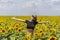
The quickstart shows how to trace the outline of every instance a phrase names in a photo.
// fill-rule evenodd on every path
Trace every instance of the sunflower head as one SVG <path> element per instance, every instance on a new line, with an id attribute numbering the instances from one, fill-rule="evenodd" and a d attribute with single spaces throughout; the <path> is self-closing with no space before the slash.
<path id="1" fill-rule="evenodd" d="M 34 33 L 33 37 L 36 39 L 39 34 L 38 33 Z"/>
<path id="2" fill-rule="evenodd" d="M 15 24 L 15 27 L 19 27 L 19 24 Z"/>
<path id="3" fill-rule="evenodd" d="M 44 38 L 45 34 L 43 31 L 40 35 L 41 38 Z"/>
<path id="4" fill-rule="evenodd" d="M 6 29 L 3 29 L 1 30 L 2 34 L 6 34 Z"/>
<path id="5" fill-rule="evenodd" d="M 20 29 L 19 27 L 17 30 L 18 33 L 22 31 L 21 27 Z"/>
<path id="6" fill-rule="evenodd" d="M 59 23 L 55 22 L 54 25 L 57 25 Z"/>
<path id="7" fill-rule="evenodd" d="M 52 28 L 50 29 L 50 33 L 56 33 L 56 29 Z"/>
<path id="8" fill-rule="evenodd" d="M 16 30 L 18 30 L 18 27 L 16 27 Z"/>
<path id="9" fill-rule="evenodd" d="M 31 40 L 31 33 L 27 33 L 25 36 L 25 39 L 27 40 Z"/>
<path id="10" fill-rule="evenodd" d="M 48 40 L 57 40 L 57 38 L 53 36 L 51 36 L 51 38 L 50 36 Z"/>
<path id="11" fill-rule="evenodd" d="M 47 28 L 46 24 L 42 24 L 42 27 L 44 31 L 48 31 L 48 26 Z"/>
<path id="12" fill-rule="evenodd" d="M 44 31 L 41 29 L 40 28 L 39 33 L 42 33 Z"/>
<path id="13" fill-rule="evenodd" d="M 14 27 L 10 26 L 9 25 L 8 30 L 12 31 L 14 29 L 12 28 Z"/>

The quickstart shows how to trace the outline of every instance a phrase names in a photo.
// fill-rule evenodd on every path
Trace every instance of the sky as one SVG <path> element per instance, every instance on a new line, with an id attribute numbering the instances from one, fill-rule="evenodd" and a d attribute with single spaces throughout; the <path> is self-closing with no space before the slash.
<path id="1" fill-rule="evenodd" d="M 60 16 L 60 0 L 0 0 L 0 15 L 19 15 L 17 16 L 24 15 L 32 15 L 32 14 L 36 15 L 40 15 L 43 16 L 41 15 L 48 16 Z"/>

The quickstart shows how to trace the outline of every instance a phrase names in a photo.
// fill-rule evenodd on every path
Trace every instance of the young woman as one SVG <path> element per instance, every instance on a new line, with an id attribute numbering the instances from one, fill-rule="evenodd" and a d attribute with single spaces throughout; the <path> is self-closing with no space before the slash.
<path id="1" fill-rule="evenodd" d="M 38 24 L 47 23 L 49 21 L 43 22 L 37 22 L 37 16 L 36 15 L 32 15 L 30 20 L 24 20 L 13 17 L 12 19 L 17 20 L 23 22 L 25 22 L 27 25 L 27 31 L 32 34 L 34 33 L 34 29 L 36 25 L 36 24 L 40 23 Z"/>

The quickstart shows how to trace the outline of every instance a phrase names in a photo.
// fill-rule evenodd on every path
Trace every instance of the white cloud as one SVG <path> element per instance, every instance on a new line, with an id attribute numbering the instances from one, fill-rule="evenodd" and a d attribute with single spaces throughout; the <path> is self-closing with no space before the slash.
<path id="1" fill-rule="evenodd" d="M 12 9 L 17 5 L 13 4 L 0 4 L 0 10 L 8 10 Z"/>
<path id="2" fill-rule="evenodd" d="M 40 6 L 42 2 L 40 1 L 42 0 L 36 0 L 38 1 L 35 0 L 31 0 L 33 1 L 28 1 L 22 4 L 22 7 L 25 8 L 31 8 L 33 5 L 38 6 L 39 5 Z"/>
<path id="3" fill-rule="evenodd" d="M 34 1 L 30 1 L 26 2 L 23 4 L 22 5 L 23 8 L 28 8 L 33 6 Z"/>
<path id="4" fill-rule="evenodd" d="M 10 2 L 14 2 L 14 0 L 0 0 L 0 10 L 9 10 L 15 8 L 16 4 L 15 6 L 15 3 L 8 3 Z"/>
<path id="5" fill-rule="evenodd" d="M 7 2 L 11 1 L 11 2 L 15 0 L 0 0 L 0 2 Z"/>
<path id="6" fill-rule="evenodd" d="M 60 0 L 49 0 L 52 2 L 57 1 L 55 2 L 59 1 L 60 1 Z"/>
<path id="7" fill-rule="evenodd" d="M 40 0 L 30 0 L 32 1 L 28 1 L 22 4 L 22 7 L 25 8 L 31 8 L 34 4 L 37 8 L 38 7 L 45 5 L 50 5 L 51 6 L 55 3 L 53 2 L 57 2 L 60 1 L 60 0 L 42 0 L 44 1 Z M 48 4 L 45 4 L 46 3 Z"/>
<path id="8" fill-rule="evenodd" d="M 52 8 L 52 9 L 56 11 L 60 11 L 60 6 L 56 6 Z"/>
<path id="9" fill-rule="evenodd" d="M 60 0 L 29 0 L 29 1 L 26 0 L 25 2 L 24 0 L 21 2 L 21 0 L 17 0 L 17 2 L 16 3 L 14 3 L 15 0 L 0 0 L 0 10 L 2 10 L 2 11 L 5 10 L 6 12 L 10 13 L 10 12 L 14 12 L 14 13 L 34 13 L 32 11 L 37 12 L 37 13 L 44 13 L 45 12 L 51 13 L 54 12 L 54 9 L 57 12 L 57 10 L 60 11 L 60 5 L 57 5 L 58 4 L 54 5 L 54 3 L 60 1 Z M 6 10 L 11 10 L 10 12 L 9 11 L 6 11 Z M 11 4 L 10 2 L 12 2 Z M 33 9 L 34 7 L 35 9 Z M 22 11 L 20 12 L 20 10 Z M 15 9 L 17 9 L 15 10 Z M 20 2 L 20 3 L 19 3 Z M 56 5 L 57 5 L 57 6 Z M 13 11 L 12 11 L 13 10 Z"/>
<path id="10" fill-rule="evenodd" d="M 51 2 L 55 2 L 60 1 L 60 0 L 46 0 L 44 1 Z"/>

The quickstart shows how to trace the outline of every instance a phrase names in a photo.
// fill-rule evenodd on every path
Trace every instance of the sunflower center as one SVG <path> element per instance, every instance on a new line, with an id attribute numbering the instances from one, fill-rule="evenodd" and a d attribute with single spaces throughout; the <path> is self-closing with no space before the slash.
<path id="1" fill-rule="evenodd" d="M 50 32 L 53 32 L 53 30 L 50 30 Z"/>
<path id="2" fill-rule="evenodd" d="M 5 31 L 6 30 L 2 30 L 3 34 Z"/>
<path id="3" fill-rule="evenodd" d="M 18 28 L 15 29 L 18 30 Z"/>
<path id="4" fill-rule="evenodd" d="M 51 38 L 50 40 L 55 40 L 55 38 Z"/>
<path id="5" fill-rule="evenodd" d="M 21 31 L 19 28 L 19 33 Z"/>
<path id="6" fill-rule="evenodd" d="M 42 32 L 41 30 L 40 33 Z"/>
<path id="7" fill-rule="evenodd" d="M 18 27 L 18 25 L 15 26 Z"/>

